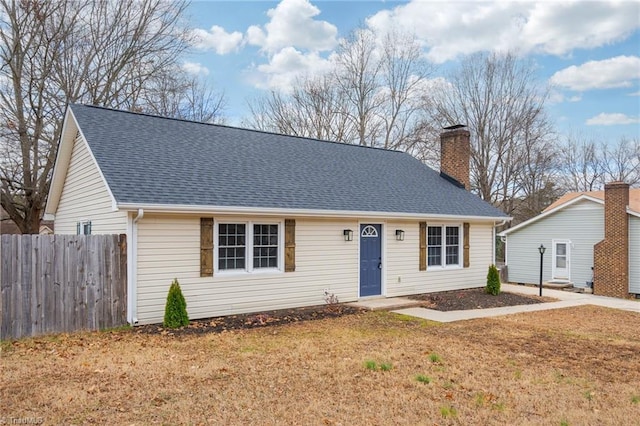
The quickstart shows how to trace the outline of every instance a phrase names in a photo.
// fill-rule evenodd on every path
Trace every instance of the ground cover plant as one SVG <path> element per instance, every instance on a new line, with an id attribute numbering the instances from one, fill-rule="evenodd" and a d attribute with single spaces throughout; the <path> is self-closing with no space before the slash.
<path id="1" fill-rule="evenodd" d="M 45 424 L 338 424 L 553 424 L 586 425 L 629 424 L 629 420 L 640 418 L 640 336 L 637 331 L 639 314 L 589 306 L 443 324 L 403 317 L 387 312 L 370 312 L 276 326 L 194 335 L 147 334 L 129 330 L 61 335 L 2 343 L 2 380 L 0 384 L 0 413 L 7 418 L 42 418 Z M 365 361 L 372 361 L 375 371 L 366 368 Z M 387 372 L 379 368 L 382 363 L 392 366 Z"/>

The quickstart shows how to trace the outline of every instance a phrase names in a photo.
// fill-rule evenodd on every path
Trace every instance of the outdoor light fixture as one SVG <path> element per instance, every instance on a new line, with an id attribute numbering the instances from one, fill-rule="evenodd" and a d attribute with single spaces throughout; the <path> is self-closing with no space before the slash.
<path id="1" fill-rule="evenodd" d="M 399 241 L 404 241 L 404 231 L 400 229 L 396 229 L 395 232 L 396 240 Z"/>
<path id="2" fill-rule="evenodd" d="M 343 229 L 343 234 L 345 241 L 352 241 L 353 239 L 353 231 L 350 229 L 345 229 L 344 231 Z"/>
<path id="3" fill-rule="evenodd" d="M 545 252 L 546 248 L 541 244 L 538 249 L 540 254 L 540 271 L 539 292 L 539 296 L 542 296 L 542 292 L 543 274 L 543 256 Z"/>

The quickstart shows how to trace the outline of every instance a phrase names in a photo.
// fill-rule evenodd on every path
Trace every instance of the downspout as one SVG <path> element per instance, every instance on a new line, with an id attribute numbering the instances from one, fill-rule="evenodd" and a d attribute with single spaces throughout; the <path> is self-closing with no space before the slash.
<path id="1" fill-rule="evenodd" d="M 137 223 L 144 217 L 144 209 L 138 209 L 137 216 L 133 219 L 132 232 L 132 240 L 131 244 L 132 248 L 132 265 L 131 269 L 132 273 L 131 281 L 132 299 L 130 302 L 132 303 L 132 325 L 137 325 L 138 321 L 137 314 L 137 259 L 138 237 Z"/>

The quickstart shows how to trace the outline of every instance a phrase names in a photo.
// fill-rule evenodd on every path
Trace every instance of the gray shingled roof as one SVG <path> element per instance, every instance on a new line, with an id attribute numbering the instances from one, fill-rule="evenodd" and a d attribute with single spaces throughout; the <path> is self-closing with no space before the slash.
<path id="1" fill-rule="evenodd" d="M 185 121 L 83 105 L 70 105 L 72 111 L 118 203 L 298 209 L 329 210 L 499 217 L 505 214 L 443 178 L 436 172 L 408 154 L 400 152 L 281 135 L 244 129 Z"/>

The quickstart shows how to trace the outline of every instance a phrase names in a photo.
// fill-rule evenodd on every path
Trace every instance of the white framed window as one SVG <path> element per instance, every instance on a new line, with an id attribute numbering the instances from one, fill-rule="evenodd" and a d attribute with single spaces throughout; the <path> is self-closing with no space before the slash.
<path id="1" fill-rule="evenodd" d="M 429 225 L 427 229 L 427 263 L 428 267 L 460 267 L 462 263 L 461 249 L 462 243 L 461 225 L 457 224 L 455 225 Z"/>
<path id="2" fill-rule="evenodd" d="M 77 222 L 77 235 L 91 235 L 91 221 L 89 220 L 84 220 Z"/>
<path id="3" fill-rule="evenodd" d="M 279 250 L 279 224 L 253 224 L 253 269 L 264 268 L 278 268 Z"/>
<path id="4" fill-rule="evenodd" d="M 246 224 L 239 223 L 235 224 L 222 223 L 218 225 L 218 270 L 244 270 L 246 267 Z"/>
<path id="5" fill-rule="evenodd" d="M 218 221 L 214 228 L 215 232 L 214 239 L 216 246 L 214 263 L 217 271 L 225 273 L 240 272 L 283 271 L 283 254 L 284 250 L 283 237 L 284 227 L 281 222 L 258 221 L 234 222 Z"/>

